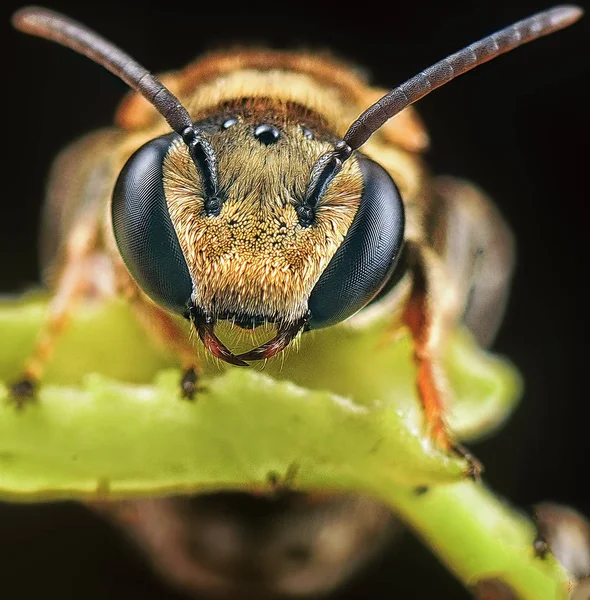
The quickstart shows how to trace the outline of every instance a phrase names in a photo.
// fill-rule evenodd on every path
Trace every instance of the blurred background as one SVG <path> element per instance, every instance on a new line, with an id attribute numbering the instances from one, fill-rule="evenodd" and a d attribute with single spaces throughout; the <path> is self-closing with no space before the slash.
<path id="1" fill-rule="evenodd" d="M 516 233 L 519 255 L 511 302 L 495 350 L 509 357 L 524 374 L 526 390 L 520 407 L 501 432 L 470 447 L 486 467 L 485 480 L 496 491 L 527 512 L 535 502 L 549 500 L 567 504 L 590 515 L 590 435 L 588 365 L 589 310 L 588 185 L 590 129 L 590 17 L 569 29 L 535 42 L 473 71 L 423 100 L 417 105 L 433 140 L 427 158 L 434 172 L 461 176 L 480 184 L 496 201 Z M 67 2 L 55 0 L 46 5 L 78 19 L 114 41 L 154 72 L 179 68 L 204 51 L 242 42 L 280 48 L 330 49 L 340 57 L 366 68 L 375 84 L 391 88 L 436 61 L 483 36 L 551 5 L 545 0 L 535 2 L 421 1 L 390 3 L 385 14 L 380 5 L 336 6 L 324 14 L 306 5 L 255 7 L 176 2 Z M 8 17 L 20 4 L 6 2 L 2 4 L 1 36 L 4 41 L 5 168 L 0 249 L 0 293 L 20 292 L 38 281 L 37 232 L 45 178 L 53 156 L 68 142 L 93 129 L 108 125 L 126 86 L 104 70 L 66 49 L 11 31 Z M 3 597 L 27 600 L 58 590 L 61 598 L 182 600 L 160 583 L 126 546 L 114 529 L 74 503 L 36 505 L 0 505 L 0 577 Z M 402 543 L 388 549 L 363 575 L 333 597 L 339 600 L 359 598 L 468 598 L 467 593 L 420 543 L 406 534 Z"/>

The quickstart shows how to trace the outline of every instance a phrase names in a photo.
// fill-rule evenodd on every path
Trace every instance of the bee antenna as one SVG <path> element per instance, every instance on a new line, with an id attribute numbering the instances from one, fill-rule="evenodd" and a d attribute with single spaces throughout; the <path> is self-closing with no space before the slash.
<path id="1" fill-rule="evenodd" d="M 200 132 L 194 125 L 189 113 L 174 94 L 157 78 L 125 52 L 98 34 L 82 24 L 59 13 L 40 7 L 32 6 L 18 10 L 12 17 L 12 24 L 17 30 L 56 42 L 85 56 L 102 66 L 121 79 L 150 102 L 166 120 L 172 129 L 180 135 L 189 148 L 191 156 L 200 174 L 207 197 L 216 201 L 217 179 L 215 164 L 215 157 L 211 146 L 201 137 Z"/>
<path id="2" fill-rule="evenodd" d="M 23 32 L 57 42 L 89 58 L 104 67 L 146 98 L 165 118 L 173 130 L 182 135 L 185 129 L 193 125 L 188 113 L 177 98 L 154 76 L 126 53 L 98 34 L 72 19 L 50 10 L 39 7 L 25 7 L 14 14 L 12 20 L 14 27 Z"/>
<path id="3" fill-rule="evenodd" d="M 355 150 L 361 146 L 387 121 L 407 107 L 458 76 L 517 47 L 564 28 L 577 21 L 583 14 L 583 9 L 573 5 L 557 6 L 529 17 L 478 41 L 438 62 L 389 92 L 366 110 L 354 121 L 343 138 L 346 154 L 351 155 L 348 149 Z M 340 160 L 345 160 L 348 156 L 342 155 Z M 342 154 L 336 147 L 335 154 Z"/>

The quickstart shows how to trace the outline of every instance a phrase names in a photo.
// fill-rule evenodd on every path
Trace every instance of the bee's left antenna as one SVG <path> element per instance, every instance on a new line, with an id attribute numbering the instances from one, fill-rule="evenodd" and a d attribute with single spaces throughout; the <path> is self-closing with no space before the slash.
<path id="1" fill-rule="evenodd" d="M 53 11 L 38 7 L 26 7 L 13 14 L 12 22 L 15 28 L 23 32 L 56 42 L 86 56 L 104 67 L 122 80 L 133 89 L 141 94 L 162 114 L 173 130 L 182 135 L 185 129 L 192 126 L 192 121 L 187 111 L 177 98 L 154 76 L 146 69 L 122 50 L 98 34 L 74 20 Z"/>
<path id="2" fill-rule="evenodd" d="M 84 25 L 59 13 L 40 7 L 25 7 L 14 14 L 12 20 L 14 27 L 20 31 L 56 42 L 89 58 L 107 69 L 148 100 L 168 122 L 171 128 L 181 136 L 188 147 L 192 158 L 201 177 L 208 200 L 217 200 L 217 178 L 214 153 L 208 142 L 201 137 L 200 132 L 194 125 L 189 113 L 176 96 L 156 77 L 121 49 Z"/>

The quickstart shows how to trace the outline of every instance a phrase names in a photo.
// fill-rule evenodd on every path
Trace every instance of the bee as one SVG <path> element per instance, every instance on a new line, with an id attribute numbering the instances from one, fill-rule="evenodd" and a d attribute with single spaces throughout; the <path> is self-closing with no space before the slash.
<path id="1" fill-rule="evenodd" d="M 21 406 L 33 399 L 59 336 L 78 302 L 89 295 L 125 297 L 142 323 L 177 355 L 184 372 L 179 385 L 182 396 L 194 397 L 202 370 L 190 331 L 212 356 L 238 368 L 280 355 L 306 332 L 362 318 L 370 307 L 381 306 L 391 312 L 391 334 L 408 329 L 413 341 L 418 395 L 423 405 L 426 431 L 440 448 L 466 456 L 476 477 L 480 464 L 450 435 L 445 418 L 447 387 L 442 362 L 449 334 L 464 324 L 484 347 L 491 344 L 504 314 L 514 262 L 514 242 L 510 229 L 490 199 L 478 187 L 460 179 L 433 177 L 420 157 L 428 145 L 428 135 L 411 104 L 473 68 L 519 46 L 572 24 L 583 14 L 578 7 L 560 6 L 524 19 L 449 56 L 390 91 L 373 88 L 357 71 L 333 58 L 306 53 L 263 50 L 211 53 L 177 72 L 157 78 L 119 48 L 81 24 L 44 8 L 24 8 L 12 20 L 18 30 L 57 42 L 91 58 L 123 80 L 135 91 L 119 106 L 114 127 L 91 134 L 74 143 L 57 158 L 49 182 L 42 242 L 45 276 L 53 291 L 49 313 L 35 348 L 12 387 L 14 402 Z M 249 350 L 236 353 L 218 332 L 222 320 L 244 330 L 274 327 L 274 336 Z"/>

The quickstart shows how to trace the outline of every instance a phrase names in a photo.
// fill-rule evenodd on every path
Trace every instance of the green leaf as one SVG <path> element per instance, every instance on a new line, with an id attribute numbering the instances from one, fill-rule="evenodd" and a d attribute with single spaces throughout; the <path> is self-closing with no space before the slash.
<path id="1" fill-rule="evenodd" d="M 537 533 L 529 519 L 498 498 L 485 486 L 468 482 L 439 486 L 418 498 L 407 489 L 399 488 L 384 482 L 384 487 L 388 490 L 382 496 L 426 543 L 442 558 L 452 572 L 470 588 L 485 579 L 497 579 L 508 585 L 519 600 L 564 600 L 569 597 L 568 591 L 573 584 L 573 578 L 566 573 L 556 559 L 549 554 L 544 560 L 536 556 L 532 547 Z"/>
<path id="2" fill-rule="evenodd" d="M 83 500 L 228 489 L 261 491 L 276 485 L 276 479 L 295 489 L 352 490 L 381 498 L 403 517 L 468 585 L 488 576 L 499 576 L 527 599 L 546 600 L 562 597 L 565 575 L 553 558 L 543 563 L 532 556 L 532 525 L 479 485 L 464 481 L 466 464 L 436 447 L 425 433 L 422 410 L 417 398 L 411 343 L 407 336 L 387 342 L 387 322 L 382 319 L 360 327 L 347 324 L 303 336 L 299 350 L 269 363 L 264 369 L 227 367 L 204 357 L 203 389 L 192 403 L 179 397 L 180 373 L 167 349 L 158 347 L 136 323 L 129 307 L 121 301 L 81 305 L 58 344 L 36 402 L 19 412 L 10 402 L 8 388 L 0 383 L 0 498 L 19 502 L 66 498 Z M 521 379 L 509 363 L 478 348 L 467 332 L 461 331 L 450 342 L 445 362 L 452 398 L 449 421 L 457 437 L 472 439 L 492 432 L 510 415 L 520 395 Z M 43 296 L 0 302 L 0 379 L 14 381 L 33 346 L 48 306 Z M 431 488 L 427 495 L 417 496 L 413 490 L 420 485 Z"/>
<path id="3" fill-rule="evenodd" d="M 254 488 L 265 486 L 269 472 L 286 473 L 296 464 L 301 487 L 350 487 L 370 490 L 374 480 L 387 476 L 402 485 L 417 486 L 460 480 L 466 465 L 437 448 L 424 433 L 421 408 L 416 398 L 410 343 L 406 336 L 391 344 L 383 344 L 383 322 L 362 329 L 334 328 L 304 337 L 301 348 L 285 362 L 276 361 L 262 374 L 253 369 L 221 368 L 209 360 L 204 390 L 193 404 L 179 398 L 179 371 L 159 375 L 152 386 L 131 386 L 128 382 L 149 382 L 159 368 L 170 366 L 172 357 L 149 341 L 123 302 L 83 305 L 60 340 L 36 404 L 18 412 L 8 403 L 8 390 L 4 388 L 0 405 L 0 494 L 21 499 L 59 496 L 84 497 L 109 490 L 109 495 L 190 491 L 215 488 Z M 456 396 L 454 419 L 458 433 L 477 434 L 503 421 L 517 398 L 518 378 L 506 364 L 480 351 L 464 333 L 455 339 L 449 351 L 449 371 Z M 0 321 L 7 343 L 2 344 L 0 377 L 15 378 L 39 330 L 47 305 L 34 297 L 26 302 L 2 302 Z"/>

